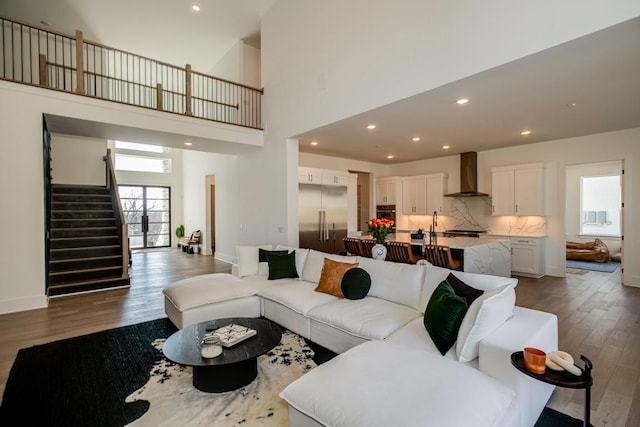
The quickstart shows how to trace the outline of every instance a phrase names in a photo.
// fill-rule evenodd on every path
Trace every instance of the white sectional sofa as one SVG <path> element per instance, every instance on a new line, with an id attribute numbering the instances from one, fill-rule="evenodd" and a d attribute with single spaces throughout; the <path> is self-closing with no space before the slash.
<path id="1" fill-rule="evenodd" d="M 531 345 L 547 352 L 557 350 L 557 320 L 556 315 L 514 306 L 516 279 L 451 271 L 430 265 L 408 265 L 357 257 L 333 255 L 305 249 L 276 247 L 275 250 L 295 250 L 295 270 L 299 277 L 268 280 L 268 264 L 258 262 L 259 247 L 238 247 L 238 264 L 234 265 L 232 274 L 212 274 L 183 280 L 165 289 L 165 310 L 170 319 L 180 328 L 199 322 L 222 317 L 265 317 L 339 354 L 288 386 L 281 395 L 290 406 L 289 426 L 386 426 L 390 425 L 479 426 L 533 426 L 554 388 L 524 375 L 511 366 L 510 354 Z M 442 356 L 424 326 L 424 312 L 435 289 L 451 273 L 471 287 L 481 290 L 485 293 L 470 305 L 458 332 L 457 342 Z M 371 288 L 363 299 L 351 300 L 315 291 L 320 278 L 325 258 L 358 265 L 371 276 Z"/>

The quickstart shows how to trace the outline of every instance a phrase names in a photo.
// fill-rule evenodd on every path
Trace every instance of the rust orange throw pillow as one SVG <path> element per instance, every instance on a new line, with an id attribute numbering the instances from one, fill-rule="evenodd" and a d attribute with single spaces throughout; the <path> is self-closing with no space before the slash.
<path id="1" fill-rule="evenodd" d="M 340 298 L 344 298 L 341 288 L 342 279 L 346 271 L 359 266 L 359 263 L 345 263 L 332 260 L 325 257 L 320 279 L 317 288 L 316 286 L 315 291 L 330 294 Z"/>

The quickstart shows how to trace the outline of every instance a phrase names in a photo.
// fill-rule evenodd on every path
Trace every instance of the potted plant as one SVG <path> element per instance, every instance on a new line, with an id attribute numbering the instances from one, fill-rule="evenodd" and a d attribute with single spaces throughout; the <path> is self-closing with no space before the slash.
<path id="1" fill-rule="evenodd" d="M 386 246 L 384 245 L 387 235 L 394 224 L 394 221 L 389 219 L 378 219 L 374 218 L 367 221 L 368 232 L 375 241 L 376 243 L 372 250 L 372 256 L 374 259 L 385 260 L 387 251 Z"/>
<path id="2" fill-rule="evenodd" d="M 185 230 L 184 225 L 181 224 L 176 230 L 175 233 L 178 239 L 177 245 L 178 247 L 178 249 L 181 245 L 180 239 L 183 237 L 184 237 L 184 232 Z"/>

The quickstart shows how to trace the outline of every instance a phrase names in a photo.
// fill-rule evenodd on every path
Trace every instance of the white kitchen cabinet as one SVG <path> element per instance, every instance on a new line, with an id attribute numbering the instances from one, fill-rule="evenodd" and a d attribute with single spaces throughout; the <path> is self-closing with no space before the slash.
<path id="1" fill-rule="evenodd" d="M 544 163 L 522 165 L 492 168 L 492 215 L 544 216 Z"/>
<path id="2" fill-rule="evenodd" d="M 425 175 L 417 176 L 407 177 L 402 179 L 402 194 L 403 200 L 402 209 L 402 213 L 406 215 L 425 215 L 428 213 L 427 208 L 427 179 Z"/>
<path id="3" fill-rule="evenodd" d="M 443 214 L 444 204 L 444 196 L 447 192 L 447 186 L 448 174 L 434 174 L 432 175 L 427 175 L 426 180 L 426 190 L 427 194 L 426 209 L 427 214 L 431 214 L 435 211 L 439 214 Z"/>
<path id="4" fill-rule="evenodd" d="M 299 176 L 298 181 L 299 183 L 316 184 L 320 185 L 322 182 L 322 175 L 320 171 L 306 168 L 299 168 Z"/>
<path id="5" fill-rule="evenodd" d="M 346 186 L 348 185 L 348 174 L 329 174 L 323 173 L 322 176 L 321 181 L 323 185 L 327 185 Z"/>
<path id="6" fill-rule="evenodd" d="M 391 177 L 387 178 L 381 178 L 376 180 L 376 205 L 393 205 L 397 204 L 398 200 L 397 195 L 397 189 L 399 181 L 399 178 L 395 177 Z"/>
<path id="7" fill-rule="evenodd" d="M 511 267 L 512 273 L 532 277 L 542 277 L 544 274 L 544 265 L 541 251 L 543 240 L 539 238 L 519 237 L 510 237 L 512 254 L 511 259 Z"/>
<path id="8" fill-rule="evenodd" d="M 348 172 L 325 170 L 321 169 L 307 168 L 300 167 L 298 171 L 298 183 L 324 185 L 347 186 L 349 181 Z"/>

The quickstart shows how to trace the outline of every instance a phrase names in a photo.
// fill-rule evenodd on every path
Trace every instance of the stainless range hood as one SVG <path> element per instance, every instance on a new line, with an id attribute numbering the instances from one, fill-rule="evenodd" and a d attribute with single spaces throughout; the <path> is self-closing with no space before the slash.
<path id="1" fill-rule="evenodd" d="M 477 183 L 477 152 L 466 152 L 460 154 L 460 192 L 448 194 L 444 197 L 488 197 L 489 195 L 485 193 L 478 192 Z"/>

